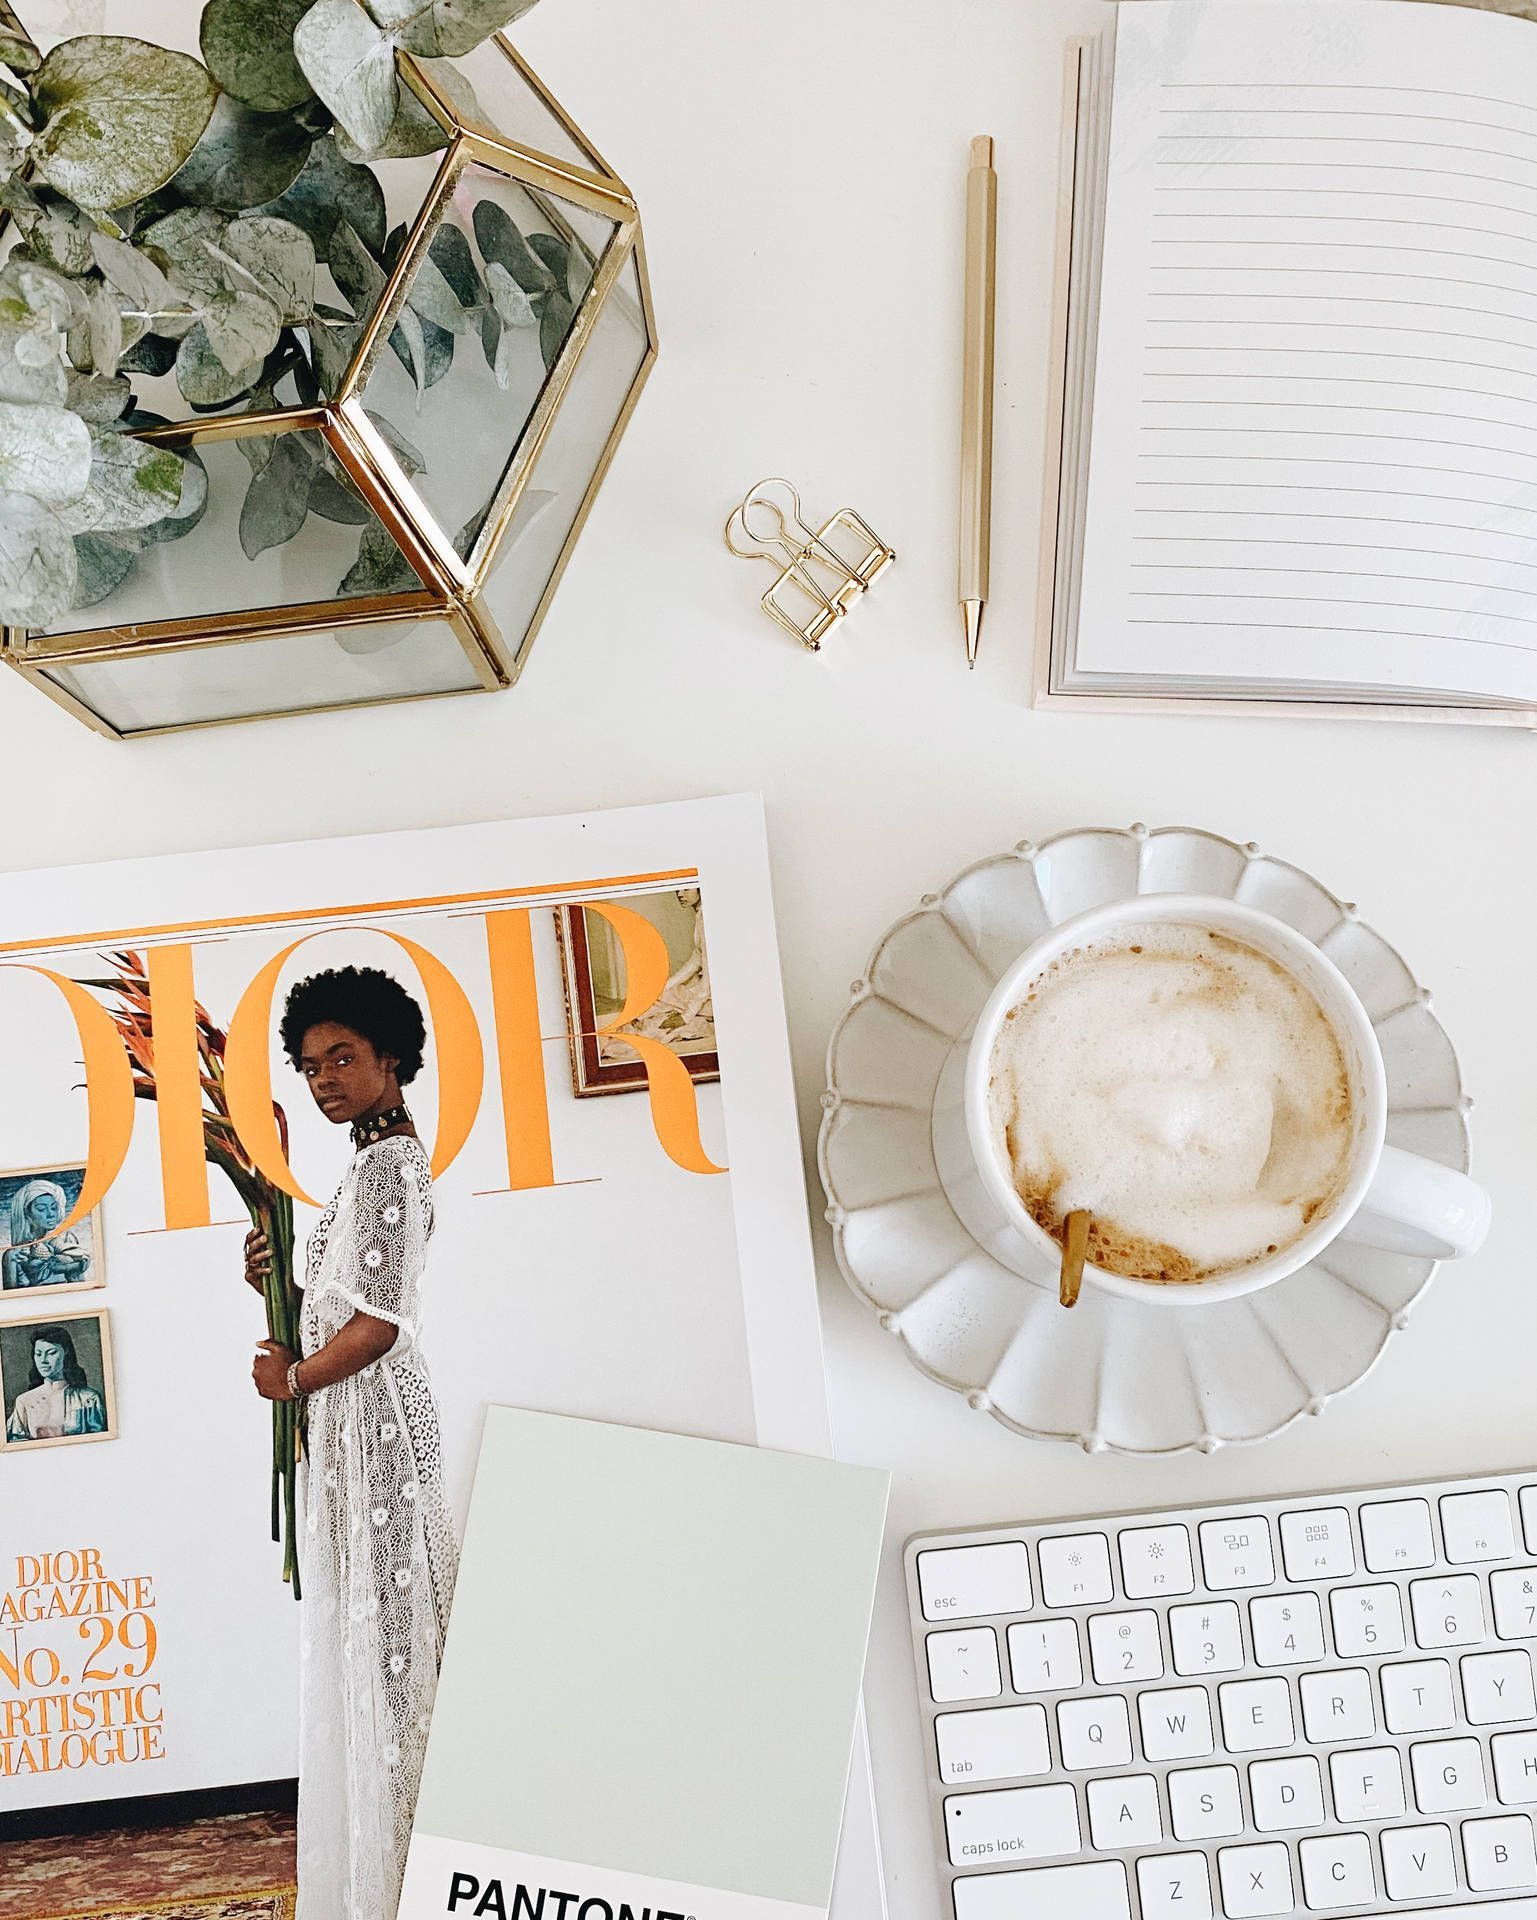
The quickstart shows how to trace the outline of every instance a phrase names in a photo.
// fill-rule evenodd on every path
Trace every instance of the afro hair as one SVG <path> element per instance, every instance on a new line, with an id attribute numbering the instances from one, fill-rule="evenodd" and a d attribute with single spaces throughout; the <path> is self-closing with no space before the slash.
<path id="1" fill-rule="evenodd" d="M 348 1028 L 366 1038 L 379 1053 L 397 1060 L 396 1077 L 402 1087 L 410 1083 L 421 1069 L 426 1035 L 423 1017 L 418 1003 L 395 978 L 380 969 L 349 966 L 320 972 L 296 983 L 287 996 L 280 1031 L 283 1047 L 292 1065 L 298 1069 L 305 1035 L 316 1024 L 333 1023 Z"/>

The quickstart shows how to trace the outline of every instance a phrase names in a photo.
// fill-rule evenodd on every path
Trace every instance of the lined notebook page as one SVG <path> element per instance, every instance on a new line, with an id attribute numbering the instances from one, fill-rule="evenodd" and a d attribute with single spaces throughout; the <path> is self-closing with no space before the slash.
<path id="1" fill-rule="evenodd" d="M 1392 689 L 1537 702 L 1537 25 L 1464 9 L 1376 0 L 1137 0 L 1119 9 L 1082 590 L 1075 657 L 1079 671 Z"/>

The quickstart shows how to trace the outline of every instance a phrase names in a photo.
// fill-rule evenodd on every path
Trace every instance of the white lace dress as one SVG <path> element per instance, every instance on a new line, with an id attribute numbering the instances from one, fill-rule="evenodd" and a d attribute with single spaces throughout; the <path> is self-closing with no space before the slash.
<path id="1" fill-rule="evenodd" d="M 301 1750 L 298 1817 L 298 1920 L 394 1920 L 456 1570 L 457 1548 L 444 1495 L 437 1411 L 417 1341 L 422 1280 L 433 1219 L 429 1158 L 417 1139 L 397 1135 L 358 1151 L 308 1243 L 301 1351 L 312 1355 L 360 1310 L 397 1325 L 399 1336 L 384 1359 L 310 1396 L 301 1529 Z"/>

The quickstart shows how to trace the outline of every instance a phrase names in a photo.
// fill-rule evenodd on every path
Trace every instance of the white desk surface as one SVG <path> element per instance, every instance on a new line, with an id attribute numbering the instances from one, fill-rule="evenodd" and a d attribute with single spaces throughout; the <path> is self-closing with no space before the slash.
<path id="1" fill-rule="evenodd" d="M 124 747 L 97 740 L 11 675 L 0 676 L 11 867 L 760 788 L 768 801 L 785 972 L 814 1214 L 821 1210 L 812 1156 L 827 1034 L 875 939 L 894 918 L 972 859 L 1079 823 L 1192 823 L 1260 844 L 1313 870 L 1409 955 L 1460 1050 L 1474 1110 L 1474 1170 L 1494 1190 L 1497 1223 L 1484 1253 L 1443 1275 L 1373 1377 L 1318 1419 L 1253 1449 L 1143 1464 L 1019 1440 L 917 1374 L 839 1278 L 819 1225 L 829 1376 L 840 1453 L 895 1469 L 888 1566 L 870 1665 L 868 1706 L 893 1920 L 926 1920 L 938 1911 L 899 1569 L 901 1541 L 917 1528 L 1271 1493 L 1520 1464 L 1532 1458 L 1537 1027 L 1537 741 L 1513 731 L 1326 722 L 1045 715 L 1028 706 L 1063 42 L 1098 20 L 1093 0 L 543 0 L 516 37 L 640 197 L 658 303 L 663 354 L 521 686 L 511 694 L 208 732 Z M 966 143 L 979 130 L 995 134 L 1002 181 L 994 589 L 977 672 L 967 675 L 954 593 L 962 202 Z M 812 658 L 770 627 L 754 604 L 765 581 L 720 546 L 720 523 L 752 482 L 776 471 L 797 479 L 812 510 L 853 503 L 899 552 L 898 566 L 828 654 Z M 112 0 L 109 25 L 165 39 L 195 31 L 196 9 L 177 0 Z M 54 0 L 50 12 L 95 25 L 98 0 Z"/>

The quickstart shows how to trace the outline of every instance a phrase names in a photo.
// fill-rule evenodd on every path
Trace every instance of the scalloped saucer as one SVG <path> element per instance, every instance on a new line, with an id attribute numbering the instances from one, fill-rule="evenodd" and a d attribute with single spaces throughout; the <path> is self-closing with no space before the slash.
<path id="1" fill-rule="evenodd" d="M 986 1255 L 958 1220 L 939 1183 L 929 1134 L 933 1092 L 949 1046 L 968 1027 L 1005 967 L 1050 926 L 1097 905 L 1139 894 L 1188 892 L 1227 896 L 1276 916 L 1318 944 L 1361 996 L 1383 1049 L 1389 1089 L 1388 1140 L 1465 1172 L 1468 1162 L 1467 1103 L 1452 1045 L 1404 960 L 1342 902 L 1301 869 L 1202 830 L 1075 830 L 970 867 L 884 935 L 832 1036 L 818 1158 L 840 1270 L 922 1371 L 1021 1434 L 1137 1454 L 1166 1454 L 1267 1438 L 1364 1378 L 1431 1280 L 1436 1262 L 1337 1241 L 1299 1272 L 1253 1295 L 1172 1312 L 1087 1292 L 1072 1313 Z"/>

